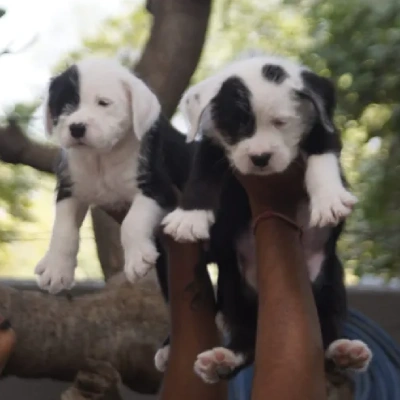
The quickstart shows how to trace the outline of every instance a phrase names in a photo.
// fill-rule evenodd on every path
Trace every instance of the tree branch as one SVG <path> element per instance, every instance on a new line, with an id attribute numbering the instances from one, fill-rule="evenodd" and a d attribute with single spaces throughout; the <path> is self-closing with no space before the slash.
<path id="1" fill-rule="evenodd" d="M 42 144 L 29 139 L 15 120 L 9 120 L 7 127 L 0 127 L 0 159 L 4 162 L 17 165 L 17 164 L 21 164 L 29 166 L 39 171 L 53 173 L 53 166 L 60 151 L 58 147 Z"/>
<path id="2" fill-rule="evenodd" d="M 123 250 L 120 238 L 120 225 L 116 222 L 107 214 L 98 207 L 93 207 L 91 210 L 92 221 L 97 253 L 104 277 L 106 281 L 122 270 L 124 263 L 124 257 Z"/>
<path id="3" fill-rule="evenodd" d="M 151 1 L 150 6 L 151 12 L 154 17 L 150 36 L 140 60 L 135 69 L 136 74 L 144 80 L 154 91 L 161 103 L 165 116 L 172 116 L 182 94 L 188 85 L 192 75 L 196 68 L 200 58 L 205 39 L 211 7 L 211 0 L 165 0 L 161 1 Z"/>
<path id="4" fill-rule="evenodd" d="M 74 379 L 78 371 L 91 368 L 93 360 L 111 364 L 119 373 L 123 383 L 133 390 L 142 393 L 157 393 L 161 377 L 154 367 L 153 358 L 156 350 L 167 334 L 168 327 L 166 307 L 155 282 L 150 278 L 133 285 L 126 282 L 120 283 L 113 282 L 100 292 L 73 297 L 69 296 L 50 296 L 41 292 L 21 291 L 0 285 L 0 314 L 9 319 L 17 337 L 16 346 L 3 372 L 5 376 L 12 375 L 24 378 L 37 378 L 46 377 L 70 381 Z"/>

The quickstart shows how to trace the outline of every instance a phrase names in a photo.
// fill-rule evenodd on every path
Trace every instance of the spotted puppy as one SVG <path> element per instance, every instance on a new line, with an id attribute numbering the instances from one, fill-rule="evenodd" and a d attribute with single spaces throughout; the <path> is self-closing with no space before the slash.
<path id="1" fill-rule="evenodd" d="M 219 269 L 217 293 L 218 316 L 217 323 L 227 334 L 227 346 L 210 349 L 198 355 L 194 368 L 197 374 L 206 382 L 211 383 L 234 375 L 253 362 L 257 325 L 257 267 L 254 236 L 251 229 L 251 212 L 246 194 L 233 173 L 266 175 L 284 171 L 297 156 L 302 155 L 307 161 L 305 183 L 310 199 L 299 206 L 297 222 L 303 229 L 303 250 L 313 288 L 327 360 L 333 360 L 337 366 L 361 371 L 366 369 L 372 355 L 365 343 L 340 338 L 341 325 L 345 317 L 347 308 L 342 266 L 336 251 L 336 245 L 344 224 L 343 220 L 351 211 L 356 198 L 347 190 L 339 161 L 341 146 L 340 135 L 334 124 L 335 90 L 330 81 L 315 74 L 305 67 L 277 57 L 259 56 L 235 62 L 219 73 L 189 89 L 183 97 L 182 108 L 191 125 L 190 140 L 199 132 L 202 136 L 198 144 L 191 173 L 183 193 L 181 206 L 163 219 L 164 230 L 179 240 L 193 241 L 209 239 L 209 248 Z M 156 355 L 156 365 L 162 370 L 168 358 L 169 347 L 165 346 Z"/>
<path id="2" fill-rule="evenodd" d="M 210 153 L 209 142 L 223 149 L 230 166 L 243 174 L 267 175 L 284 171 L 298 154 L 303 154 L 307 159 L 306 186 L 310 199 L 310 226 L 334 225 L 349 214 L 357 200 L 346 188 L 342 182 L 340 165 L 338 157 L 341 147 L 340 138 L 332 120 L 335 101 L 335 91 L 330 81 L 316 75 L 304 67 L 281 58 L 257 56 L 235 62 L 219 73 L 189 89 L 182 98 L 181 109 L 191 125 L 188 139 L 193 140 L 198 133 L 207 137 L 202 146 L 203 152 Z M 164 219 L 165 231 L 177 239 L 194 241 L 209 238 L 209 229 L 215 219 L 214 213 L 215 199 L 201 192 L 195 194 L 179 208 Z M 202 178 L 203 183 L 208 179 L 212 183 L 218 178 L 213 174 Z M 198 166 L 197 174 L 205 174 Z"/>
<path id="3" fill-rule="evenodd" d="M 58 142 L 62 149 L 56 168 L 57 175 L 56 206 L 54 222 L 50 244 L 46 254 L 36 267 L 39 286 L 53 293 L 70 288 L 73 283 L 79 244 L 79 230 L 90 205 L 96 205 L 111 213 L 130 208 L 121 226 L 121 236 L 125 257 L 125 272 L 129 280 L 133 281 L 157 262 L 164 263 L 163 257 L 158 261 L 159 251 L 153 237 L 164 215 L 175 207 L 175 197 L 170 183 L 180 188 L 189 169 L 190 154 L 184 136 L 170 125 L 167 119 L 162 116 L 159 101 L 149 88 L 139 79 L 115 60 L 94 57 L 81 60 L 53 78 L 50 83 L 45 104 L 45 124 L 47 133 Z M 160 171 L 155 182 L 155 170 Z M 175 151 L 179 152 L 180 158 L 175 158 Z M 167 190 L 162 184 L 167 180 Z"/>

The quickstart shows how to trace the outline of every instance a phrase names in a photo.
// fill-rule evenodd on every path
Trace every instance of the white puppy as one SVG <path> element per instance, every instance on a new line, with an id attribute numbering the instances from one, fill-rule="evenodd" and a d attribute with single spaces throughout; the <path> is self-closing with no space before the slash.
<path id="1" fill-rule="evenodd" d="M 131 206 L 122 226 L 122 242 L 125 254 L 125 271 L 128 278 L 133 280 L 155 263 L 158 255 L 153 239 L 154 230 L 164 215 L 161 208 L 154 199 L 146 196 L 138 189 L 137 180 L 140 147 L 139 142 L 147 132 L 153 128 L 160 117 L 161 107 L 156 97 L 143 82 L 114 60 L 93 57 L 79 61 L 51 80 L 45 105 L 45 122 L 47 133 L 56 140 L 62 149 L 57 168 L 57 192 L 55 216 L 50 245 L 46 254 L 36 267 L 39 286 L 53 293 L 72 287 L 79 245 L 79 230 L 90 205 L 97 205 L 109 211 L 115 211 Z"/>

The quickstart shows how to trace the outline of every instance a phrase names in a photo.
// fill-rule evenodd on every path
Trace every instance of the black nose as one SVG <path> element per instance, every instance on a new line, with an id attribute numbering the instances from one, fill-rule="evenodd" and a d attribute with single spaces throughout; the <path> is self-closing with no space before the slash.
<path id="1" fill-rule="evenodd" d="M 70 124 L 69 128 L 70 130 L 71 136 L 77 139 L 82 138 L 85 134 L 86 128 L 84 124 L 80 123 L 72 123 L 74 124 Z"/>
<path id="2" fill-rule="evenodd" d="M 253 164 L 257 167 L 265 167 L 268 163 L 272 155 L 271 153 L 261 153 L 263 154 L 249 156 Z"/>

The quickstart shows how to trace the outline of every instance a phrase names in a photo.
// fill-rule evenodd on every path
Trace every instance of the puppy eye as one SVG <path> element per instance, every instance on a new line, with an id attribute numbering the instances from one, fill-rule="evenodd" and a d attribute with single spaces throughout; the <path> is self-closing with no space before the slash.
<path id="1" fill-rule="evenodd" d="M 285 121 L 281 119 L 274 119 L 271 121 L 272 125 L 273 125 L 277 128 L 278 128 L 282 127 L 286 125 L 286 121 Z"/>
<path id="2" fill-rule="evenodd" d="M 111 102 L 109 100 L 105 99 L 98 99 L 97 102 L 98 105 L 104 107 L 105 107 L 111 104 Z"/>

